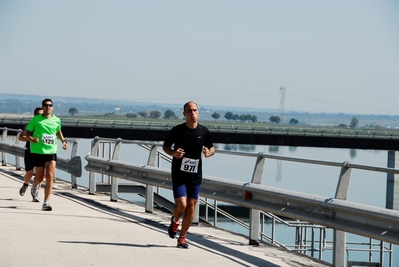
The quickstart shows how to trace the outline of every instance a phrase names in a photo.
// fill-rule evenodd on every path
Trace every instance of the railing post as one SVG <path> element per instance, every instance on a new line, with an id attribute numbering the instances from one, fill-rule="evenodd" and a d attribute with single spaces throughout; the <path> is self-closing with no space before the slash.
<path id="1" fill-rule="evenodd" d="M 399 210 L 399 198 L 394 197 L 399 195 L 399 174 L 389 173 L 387 173 L 387 178 L 386 199 L 386 208 L 388 209 Z M 387 167 L 398 169 L 399 167 L 399 151 L 388 151 L 388 158 Z"/>
<path id="2" fill-rule="evenodd" d="M 19 156 L 15 156 L 16 170 L 21 170 L 21 158 Z M 22 131 L 21 129 L 18 129 L 15 141 L 15 144 L 18 145 L 20 144 L 19 137 Z"/>
<path id="3" fill-rule="evenodd" d="M 250 209 L 250 215 L 249 213 L 250 218 L 249 227 L 249 244 L 252 245 L 259 245 L 259 241 L 260 217 L 260 210 Z M 263 157 L 262 153 L 259 153 L 257 158 L 256 161 L 254 169 L 251 183 L 256 184 L 261 184 L 266 159 L 267 158 Z"/>
<path id="4" fill-rule="evenodd" d="M 70 159 L 75 158 L 73 157 L 77 156 L 78 145 L 78 141 L 74 140 L 72 146 Z M 75 175 L 71 174 L 71 186 L 72 188 L 76 189 L 78 188 L 77 177 Z M 69 141 L 68 138 L 67 140 Z"/>
<path id="5" fill-rule="evenodd" d="M 111 180 L 111 193 L 110 200 L 116 202 L 118 199 L 118 178 L 116 177 L 111 176 L 110 178 Z M 122 144 L 122 139 L 118 138 L 115 143 L 115 144 L 112 156 L 112 160 L 119 160 L 120 153 Z"/>
<path id="6" fill-rule="evenodd" d="M 342 231 L 337 230 L 333 229 L 333 265 L 339 267 L 345 266 L 346 240 L 346 233 Z M 340 172 L 339 180 L 337 186 L 335 195 L 335 199 L 346 200 L 348 195 L 352 169 L 347 166 L 348 161 L 344 162 Z"/>
<path id="7" fill-rule="evenodd" d="M 4 152 L 2 152 L 2 166 L 6 166 L 7 164 L 7 154 Z M 5 142 L 7 141 L 7 128 L 6 126 L 3 130 L 2 137 L 2 141 Z"/>
<path id="8" fill-rule="evenodd" d="M 337 186 L 335 195 L 335 199 L 346 200 L 349 190 L 350 180 L 351 178 L 352 168 L 347 167 L 348 161 L 344 161 L 341 169 Z"/>
<path id="9" fill-rule="evenodd" d="M 146 193 L 145 208 L 145 212 L 149 213 L 153 213 L 154 192 L 154 186 L 146 184 Z M 151 147 L 147 163 L 148 166 L 155 166 L 156 161 L 157 157 L 157 147 L 155 143 L 151 146 Z"/>
<path id="10" fill-rule="evenodd" d="M 96 173 L 91 171 L 89 173 L 89 194 L 95 194 L 96 190 Z M 96 156 L 98 152 L 99 149 L 100 139 L 97 135 L 92 141 L 91 144 L 91 150 L 90 155 L 92 156 Z"/>
<path id="11" fill-rule="evenodd" d="M 194 214 L 194 215 L 192 223 L 194 225 L 198 225 L 199 221 L 199 217 L 200 203 L 199 198 L 198 201 L 196 203 Z"/>

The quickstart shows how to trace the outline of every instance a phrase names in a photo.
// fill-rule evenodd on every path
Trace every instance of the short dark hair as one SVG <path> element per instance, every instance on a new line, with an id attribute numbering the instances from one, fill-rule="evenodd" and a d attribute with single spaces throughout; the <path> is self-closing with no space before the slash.
<path id="1" fill-rule="evenodd" d="M 42 106 L 44 106 L 46 102 L 50 101 L 53 105 L 53 101 L 50 99 L 47 98 L 42 101 Z"/>
<path id="2" fill-rule="evenodd" d="M 198 107 L 197 103 L 193 102 L 195 101 L 190 101 L 186 103 L 185 102 L 183 109 L 184 113 L 185 111 L 185 110 L 188 105 L 188 104 L 192 103 L 196 105 L 198 109 Z"/>
<path id="3" fill-rule="evenodd" d="M 38 112 L 41 110 L 43 110 L 42 107 L 36 107 L 34 111 L 34 114 L 35 116 L 39 114 Z"/>

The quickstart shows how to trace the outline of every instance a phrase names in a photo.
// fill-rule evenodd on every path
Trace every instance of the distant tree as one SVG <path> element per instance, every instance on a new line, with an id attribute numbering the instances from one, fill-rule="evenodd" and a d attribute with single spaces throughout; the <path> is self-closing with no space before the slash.
<path id="1" fill-rule="evenodd" d="M 240 116 L 238 114 L 234 114 L 232 119 L 235 121 L 240 119 Z"/>
<path id="2" fill-rule="evenodd" d="M 102 116 L 107 117 L 115 117 L 116 116 L 114 112 L 109 112 L 107 113 L 106 113 Z"/>
<path id="3" fill-rule="evenodd" d="M 77 114 L 78 114 L 78 110 L 74 107 L 71 107 L 68 112 L 69 112 L 70 115 L 73 116 Z"/>
<path id="4" fill-rule="evenodd" d="M 239 119 L 243 122 L 247 121 L 248 122 L 255 122 L 257 121 L 257 117 L 255 115 L 247 114 L 243 114 L 239 116 Z"/>
<path id="5" fill-rule="evenodd" d="M 221 115 L 219 113 L 215 112 L 210 116 L 215 119 L 215 121 L 221 117 Z"/>
<path id="6" fill-rule="evenodd" d="M 231 120 L 233 120 L 233 116 L 234 116 L 232 112 L 228 111 L 229 112 L 226 112 L 224 116 L 225 118 L 226 119 L 230 121 Z"/>
<path id="7" fill-rule="evenodd" d="M 165 111 L 163 118 L 166 119 L 171 119 L 176 117 L 175 113 L 171 110 L 169 109 Z"/>
<path id="8" fill-rule="evenodd" d="M 138 114 L 140 117 L 145 118 L 147 117 L 148 113 L 145 111 L 139 111 Z"/>
<path id="9" fill-rule="evenodd" d="M 276 123 L 277 124 L 281 122 L 281 118 L 278 116 L 270 116 L 269 120 L 271 121 L 269 122 Z"/>
<path id="10" fill-rule="evenodd" d="M 352 117 L 351 123 L 350 124 L 350 128 L 356 128 L 359 122 L 357 118 L 356 117 Z"/>
<path id="11" fill-rule="evenodd" d="M 240 121 L 243 122 L 247 120 L 247 116 L 245 115 L 240 115 L 239 118 Z"/>
<path id="12" fill-rule="evenodd" d="M 150 117 L 154 119 L 158 119 L 160 118 L 162 114 L 161 112 L 157 110 L 154 110 L 150 112 Z"/>
<path id="13" fill-rule="evenodd" d="M 131 118 L 137 118 L 137 114 L 130 112 L 126 114 L 126 117 Z"/>
<path id="14" fill-rule="evenodd" d="M 293 124 L 294 125 L 298 124 L 298 120 L 294 118 L 291 118 L 289 122 L 289 124 Z"/>
<path id="15" fill-rule="evenodd" d="M 338 127 L 344 128 L 348 128 L 349 127 L 345 124 L 339 124 Z"/>

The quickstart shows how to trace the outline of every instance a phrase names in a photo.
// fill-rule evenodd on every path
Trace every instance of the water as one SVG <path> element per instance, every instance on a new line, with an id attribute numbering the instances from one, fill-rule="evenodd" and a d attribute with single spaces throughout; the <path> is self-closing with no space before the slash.
<path id="1" fill-rule="evenodd" d="M 321 165 L 316 165 L 269 159 L 267 158 L 262 181 L 263 185 L 326 197 L 327 198 L 334 197 L 341 168 Z M 281 147 L 258 145 L 234 145 L 216 144 L 216 149 L 236 150 L 248 152 L 272 154 L 291 157 L 313 159 L 338 162 L 350 161 L 354 163 L 382 167 L 387 167 L 387 151 L 322 148 L 296 147 Z M 352 173 L 351 183 L 347 200 L 353 202 L 384 208 L 386 192 L 386 173 L 358 170 L 354 169 Z M 213 158 L 204 159 L 203 168 L 203 174 L 245 182 L 251 181 L 256 158 L 250 157 L 216 154 Z M 148 157 L 148 151 L 136 145 L 123 145 L 120 157 L 121 161 L 145 165 Z M 284 244 L 294 244 L 294 229 L 279 224 L 276 232 L 277 240 Z M 87 162 L 83 159 L 90 151 L 91 139 L 79 139 L 78 153 L 82 158 L 84 167 Z M 219 222 L 218 226 L 232 231 L 247 235 L 248 230 L 235 223 L 227 222 Z M 367 260 L 369 256 L 365 253 L 349 252 L 350 260 Z M 126 194 L 119 194 L 119 197 L 136 202 L 143 202 L 143 199 L 136 195 Z M 88 173 L 83 171 L 82 177 L 78 179 L 78 185 L 88 188 Z M 370 240 L 348 234 L 346 239 L 353 241 L 367 242 Z M 168 190 L 161 188 L 163 196 L 173 201 L 172 193 Z M 70 180 L 69 174 L 58 172 L 56 176 L 66 180 Z M 59 156 L 69 157 L 70 151 L 59 150 Z M 331 253 L 327 252 L 326 256 L 322 255 L 324 260 L 331 261 Z M 169 163 L 162 161 L 161 168 L 171 168 Z M 374 252 L 373 261 L 378 261 L 378 253 Z M 394 262 L 399 262 L 399 255 L 394 254 Z M 394 249 L 398 252 L 398 245 Z M 387 256 L 384 262 L 388 262 Z M 328 240 L 332 240 L 331 235 Z"/>

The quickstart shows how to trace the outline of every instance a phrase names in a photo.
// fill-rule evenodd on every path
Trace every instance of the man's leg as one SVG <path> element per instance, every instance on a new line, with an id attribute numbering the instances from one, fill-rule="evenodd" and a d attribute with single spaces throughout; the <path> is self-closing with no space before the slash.
<path id="1" fill-rule="evenodd" d="M 197 201 L 197 200 L 192 198 L 188 198 L 187 201 L 187 205 L 185 209 L 184 217 L 183 218 L 182 225 L 180 233 L 180 237 L 185 237 L 192 222 L 194 217 L 194 213 Z"/>
<path id="2" fill-rule="evenodd" d="M 22 197 L 25 194 L 27 187 L 28 189 L 29 183 L 33 175 L 33 170 L 29 170 L 27 171 L 26 172 L 24 178 L 24 183 L 20 189 L 19 193 Z"/>
<path id="3" fill-rule="evenodd" d="M 30 181 L 33 175 L 33 168 L 32 170 L 26 171 L 24 178 L 24 182 L 25 184 L 29 184 Z"/>
<path id="4" fill-rule="evenodd" d="M 39 198 L 38 197 L 38 196 L 31 196 L 33 197 L 32 201 L 35 202 L 40 202 Z M 39 194 L 39 191 L 41 187 L 41 183 L 40 182 L 37 186 L 37 195 Z M 35 167 L 32 171 L 32 176 L 35 175 L 35 169 L 36 171 Z M 33 183 L 34 185 L 34 180 Z"/>
<path id="5" fill-rule="evenodd" d="M 33 175 L 34 165 L 34 158 L 32 154 L 26 150 L 24 156 L 24 162 L 25 170 L 24 183 L 20 189 L 21 190 L 19 192 L 22 197 L 24 195 L 29 185 L 29 183 Z"/>
<path id="6" fill-rule="evenodd" d="M 179 220 L 183 215 L 185 211 L 187 204 L 186 197 L 178 197 L 180 198 L 175 198 L 175 205 L 173 210 L 173 214 L 174 216 L 175 222 L 178 222 Z"/>
<path id="7" fill-rule="evenodd" d="M 32 197 L 36 197 L 38 193 L 38 189 L 40 185 L 44 178 L 44 167 L 35 167 L 36 175 L 34 179 L 32 189 L 31 188 L 31 193 Z"/>
<path id="8" fill-rule="evenodd" d="M 186 205 L 186 197 L 179 197 L 175 198 L 175 205 L 173 209 L 173 215 L 171 219 L 171 222 L 168 228 L 168 233 L 170 237 L 171 238 L 175 238 L 180 224 L 179 222 L 180 218 L 184 213 Z"/>
<path id="9" fill-rule="evenodd" d="M 44 202 L 48 202 L 50 199 L 52 193 L 53 183 L 54 176 L 56 167 L 56 161 L 45 162 L 45 176 L 46 180 L 45 193 Z"/>
<path id="10" fill-rule="evenodd" d="M 187 206 L 186 206 L 184 215 L 182 223 L 182 227 L 180 233 L 180 235 L 177 242 L 177 247 L 185 248 L 185 249 L 189 248 L 189 244 L 186 241 L 186 235 L 191 224 L 193 220 L 194 216 L 195 207 L 197 202 L 197 199 L 192 198 L 188 198 L 187 201 Z"/>

